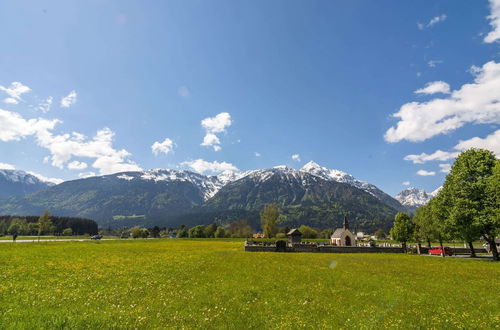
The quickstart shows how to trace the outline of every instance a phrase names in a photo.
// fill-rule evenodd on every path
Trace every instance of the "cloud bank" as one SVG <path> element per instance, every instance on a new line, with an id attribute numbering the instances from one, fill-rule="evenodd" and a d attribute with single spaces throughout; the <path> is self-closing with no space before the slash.
<path id="1" fill-rule="evenodd" d="M 462 85 L 460 89 L 453 91 L 449 97 L 443 98 L 435 98 L 427 102 L 411 102 L 405 104 L 392 116 L 399 119 L 398 123 L 387 130 L 384 136 L 385 140 L 392 143 L 406 140 L 414 142 L 423 141 L 440 134 L 444 134 L 455 130 L 468 123 L 482 124 L 489 123 L 500 123 L 500 63 L 491 61 L 475 70 L 476 74 L 474 83 Z"/>

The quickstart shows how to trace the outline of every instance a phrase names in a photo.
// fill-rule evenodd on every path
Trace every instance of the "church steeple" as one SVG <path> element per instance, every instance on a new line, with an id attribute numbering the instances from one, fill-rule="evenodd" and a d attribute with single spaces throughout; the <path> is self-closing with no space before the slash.
<path id="1" fill-rule="evenodd" d="M 349 228 L 349 223 L 346 215 L 344 218 L 343 228 L 346 230 L 350 229 Z"/>

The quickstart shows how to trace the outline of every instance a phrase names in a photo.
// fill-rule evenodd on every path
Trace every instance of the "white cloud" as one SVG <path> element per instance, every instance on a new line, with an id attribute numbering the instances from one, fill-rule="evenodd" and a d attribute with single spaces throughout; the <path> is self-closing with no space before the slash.
<path id="1" fill-rule="evenodd" d="M 137 164 L 127 159 L 131 154 L 124 149 L 118 150 L 114 149 L 112 145 L 114 134 L 109 128 L 105 128 L 98 131 L 92 139 L 86 139 L 83 135 L 78 133 L 58 135 L 54 135 L 48 131 L 37 134 L 37 141 L 40 146 L 48 149 L 51 153 L 51 164 L 56 167 L 61 168 L 73 157 L 95 158 L 94 162 L 92 163 L 92 167 L 98 169 L 101 175 L 127 171 L 137 171 L 142 169 Z"/>
<path id="2" fill-rule="evenodd" d="M 4 163 L 0 162 L 0 169 L 9 170 L 15 170 L 15 166 L 7 163 Z"/>
<path id="3" fill-rule="evenodd" d="M 87 163 L 78 161 L 72 161 L 67 165 L 68 169 L 75 170 L 82 170 L 87 168 L 88 167 Z"/>
<path id="4" fill-rule="evenodd" d="M 438 150 L 431 154 L 422 153 L 418 155 L 408 155 L 404 157 L 404 160 L 411 161 L 415 164 L 422 164 L 429 161 L 445 161 L 456 158 L 461 152 L 473 148 L 486 149 L 491 151 L 497 156 L 495 157 L 500 157 L 500 129 L 491 134 L 484 138 L 476 137 L 466 140 L 462 140 L 456 145 L 452 148 L 457 151 L 446 151 Z M 446 164 L 441 164 L 440 166 Z"/>
<path id="5" fill-rule="evenodd" d="M 402 185 L 407 186 L 411 185 L 410 184 L 410 181 L 404 181 L 402 184 Z"/>
<path id="6" fill-rule="evenodd" d="M 66 96 L 62 98 L 60 102 L 60 106 L 63 108 L 67 108 L 76 103 L 77 99 L 77 94 L 75 90 L 73 90 Z"/>
<path id="7" fill-rule="evenodd" d="M 184 86 L 181 86 L 178 90 L 179 97 L 180 96 L 184 98 L 188 98 L 190 96 L 190 92 L 188 88 Z"/>
<path id="8" fill-rule="evenodd" d="M 204 146 L 212 146 L 215 151 L 220 151 L 221 149 L 220 145 L 220 141 L 218 137 L 214 134 L 210 133 L 207 133 L 204 137 L 204 139 L 201 145 Z"/>
<path id="9" fill-rule="evenodd" d="M 258 152 L 254 152 L 255 157 L 261 157 L 261 154 Z"/>
<path id="10" fill-rule="evenodd" d="M 220 140 L 216 134 L 221 133 L 225 133 L 227 128 L 232 124 L 230 113 L 224 112 L 220 113 L 214 117 L 209 117 L 202 120 L 201 123 L 202 127 L 206 130 L 206 134 L 202 143 L 201 144 L 202 146 L 213 147 L 214 150 L 217 151 L 221 150 L 220 144 Z"/>
<path id="11" fill-rule="evenodd" d="M 453 131 L 468 123 L 484 124 L 489 123 L 500 123 L 500 68 L 500 63 L 491 61 L 483 65 L 477 74 L 473 83 L 463 85 L 459 90 L 453 91 L 449 97 L 433 99 L 427 102 L 412 102 L 404 104 L 393 116 L 400 119 L 397 125 L 388 129 L 385 134 L 385 140 L 392 143 L 403 140 L 414 141 L 423 141 L 436 135 L 443 134 Z"/>
<path id="12" fill-rule="evenodd" d="M 17 113 L 0 109 L 0 141 L 6 142 L 19 140 L 28 136 L 34 136 L 38 145 L 49 150 L 51 154 L 51 165 L 61 168 L 74 157 L 95 158 L 92 167 L 99 169 L 100 174 L 110 174 L 123 171 L 131 171 L 142 170 L 137 164 L 129 160 L 130 153 L 124 149 L 118 150 L 114 149 L 112 145 L 114 134 L 109 128 L 105 128 L 97 132 L 94 138 L 91 141 L 82 134 L 75 132 L 69 134 L 55 135 L 51 132 L 60 121 L 56 119 L 50 120 L 40 118 L 34 119 L 25 119 Z"/>
<path id="13" fill-rule="evenodd" d="M 435 82 L 431 82 L 427 83 L 425 87 L 417 90 L 414 92 L 417 94 L 431 94 L 440 93 L 449 94 L 450 92 L 450 85 L 443 81 L 433 81 Z"/>
<path id="14" fill-rule="evenodd" d="M 492 30 L 485 36 L 484 41 L 484 42 L 488 43 L 492 43 L 496 41 L 500 40 L 500 0 L 490 0 L 490 4 L 491 12 L 490 14 L 487 18 L 489 19 Z"/>
<path id="15" fill-rule="evenodd" d="M 437 24 L 446 20 L 447 16 L 446 14 L 443 14 L 441 15 L 433 17 L 427 24 L 417 22 L 417 26 L 419 30 L 423 30 L 426 28 L 430 28 Z"/>
<path id="16" fill-rule="evenodd" d="M 46 177 L 40 174 L 30 171 L 26 172 L 36 177 L 42 181 L 51 183 L 55 184 L 59 184 L 65 181 L 63 180 L 58 178 L 54 178 Z"/>
<path id="17" fill-rule="evenodd" d="M 91 171 L 90 172 L 86 172 L 80 173 L 78 174 L 79 178 L 87 178 L 91 177 L 96 176 L 96 173 Z"/>
<path id="18" fill-rule="evenodd" d="M 298 154 L 294 154 L 291 156 L 292 160 L 299 162 L 301 161 L 300 155 Z"/>
<path id="19" fill-rule="evenodd" d="M 422 153 L 418 155 L 412 154 L 414 155 L 408 155 L 404 157 L 404 160 L 411 161 L 415 164 L 422 164 L 429 161 L 445 161 L 456 158 L 458 156 L 459 152 L 450 152 L 439 150 L 438 150 L 431 154 Z"/>
<path id="20" fill-rule="evenodd" d="M 440 64 L 444 62 L 441 60 L 431 60 L 427 62 L 427 65 L 432 68 L 436 67 L 439 63 Z"/>
<path id="21" fill-rule="evenodd" d="M 180 164 L 186 166 L 199 173 L 203 174 L 207 173 L 214 174 L 218 174 L 227 171 L 234 172 L 238 171 L 238 168 L 232 164 L 225 162 L 220 162 L 216 161 L 210 162 L 202 159 L 198 159 L 193 161 L 186 161 Z"/>
<path id="22" fill-rule="evenodd" d="M 167 138 L 162 142 L 157 142 L 159 141 L 154 142 L 152 146 L 151 147 L 153 154 L 157 155 L 160 153 L 168 154 L 168 153 L 172 152 L 175 145 L 173 141 L 169 138 Z"/>
<path id="23" fill-rule="evenodd" d="M 20 115 L 18 113 L 0 109 L 0 141 L 6 142 L 11 141 L 17 141 L 27 136 L 33 135 L 53 129 L 60 121 L 56 119 L 50 120 L 39 118 L 26 120 Z"/>
<path id="24" fill-rule="evenodd" d="M 82 140 L 81 135 L 77 134 L 72 135 L 68 134 L 52 136 L 51 132 L 37 138 L 40 145 L 50 150 L 51 154 L 52 165 L 60 168 L 73 157 L 95 158 L 92 164 L 92 168 L 98 169 L 100 174 L 102 175 L 128 171 L 140 171 L 141 167 L 127 158 L 132 155 L 125 149 L 117 150 L 113 148 L 112 144 L 115 133 L 108 128 L 105 128 L 98 131 L 92 140 Z"/>
<path id="25" fill-rule="evenodd" d="M 461 141 L 453 148 L 457 150 L 464 151 L 473 148 L 477 148 L 486 149 L 491 151 L 497 156 L 495 157 L 500 157 L 500 129 L 484 138 L 475 137 L 467 140 Z"/>
<path id="26" fill-rule="evenodd" d="M 451 169 L 451 164 L 449 163 L 445 163 L 443 164 L 439 164 L 440 170 L 440 172 L 445 173 L 449 173 Z"/>
<path id="27" fill-rule="evenodd" d="M 17 104 L 19 103 L 16 99 L 8 97 L 9 98 L 5 98 L 4 101 L 5 103 L 12 104 Z"/>
<path id="28" fill-rule="evenodd" d="M 417 175 L 424 176 L 433 176 L 437 173 L 433 171 L 429 171 L 423 170 L 421 169 L 416 172 Z"/>
<path id="29" fill-rule="evenodd" d="M 35 106 L 35 110 L 45 113 L 49 111 L 53 102 L 53 97 L 51 96 L 49 96 L 46 100 L 42 101 L 36 108 Z"/>
<path id="30" fill-rule="evenodd" d="M 433 17 L 429 22 L 428 21 L 427 27 L 432 27 L 438 23 L 443 22 L 445 19 L 446 21 L 447 15 L 445 14 L 441 14 L 443 15 Z"/>
<path id="31" fill-rule="evenodd" d="M 5 99 L 4 100 L 5 103 L 13 104 L 17 104 L 22 100 L 21 95 L 30 91 L 32 90 L 27 86 L 26 86 L 19 82 L 12 82 L 10 86 L 9 87 L 5 87 L 1 85 L 0 86 L 0 91 L 4 91 L 9 97 Z"/>

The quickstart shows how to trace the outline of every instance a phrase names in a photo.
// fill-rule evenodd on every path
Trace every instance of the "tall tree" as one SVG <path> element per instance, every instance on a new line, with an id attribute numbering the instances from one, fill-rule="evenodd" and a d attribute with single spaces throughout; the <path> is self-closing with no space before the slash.
<path id="1" fill-rule="evenodd" d="M 467 242 L 471 250 L 471 256 L 475 256 L 473 242 L 482 234 L 486 234 L 480 220 L 486 214 L 487 200 L 487 188 L 489 179 L 492 175 L 496 159 L 494 155 L 491 151 L 480 149 L 470 149 L 460 154 L 455 161 L 442 189 L 438 195 L 442 195 L 442 198 L 446 200 L 445 204 L 449 210 L 449 214 L 446 218 L 446 225 L 451 233 Z"/>
<path id="2" fill-rule="evenodd" d="M 492 252 L 494 261 L 499 261 L 499 254 L 495 242 L 495 237 L 500 234 L 500 160 L 496 160 L 495 165 L 492 171 L 492 175 L 487 179 L 486 192 L 486 205 L 484 211 L 477 220 L 481 232 L 483 236 L 488 243 Z"/>
<path id="3" fill-rule="evenodd" d="M 277 223 L 279 216 L 279 212 L 278 207 L 276 203 L 266 204 L 264 208 L 260 213 L 261 224 L 263 233 L 265 237 L 270 238 L 276 234 L 277 230 Z"/>
<path id="4" fill-rule="evenodd" d="M 42 233 L 46 233 L 49 232 L 52 226 L 52 222 L 50 218 L 50 213 L 47 209 L 39 218 L 37 222 L 38 232 L 38 241 L 40 241 L 40 237 Z"/>
<path id="5" fill-rule="evenodd" d="M 217 229 L 217 225 L 215 223 L 209 224 L 211 225 L 206 226 L 205 231 L 205 237 L 212 238 L 213 238 Z"/>
<path id="6" fill-rule="evenodd" d="M 412 227 L 413 227 L 411 222 L 410 217 L 407 213 L 398 212 L 395 217 L 393 227 L 390 232 L 391 237 L 395 240 L 402 243 L 403 249 L 406 250 L 406 245 L 412 234 Z"/>
<path id="7" fill-rule="evenodd" d="M 446 220 L 449 215 L 450 204 L 450 200 L 445 198 L 445 196 L 439 192 L 438 195 L 431 199 L 431 200 L 428 204 L 429 210 L 430 222 L 432 226 L 432 237 L 438 241 L 440 245 L 441 249 L 441 253 L 442 257 L 445 257 L 444 248 L 443 243 L 445 239 L 449 238 L 449 229 L 446 224 Z"/>
<path id="8" fill-rule="evenodd" d="M 430 207 L 427 205 L 425 205 L 420 207 L 416 210 L 413 218 L 414 226 L 414 235 L 418 240 L 422 240 L 426 242 L 429 248 L 431 247 L 431 242 L 434 237 L 435 232 L 432 215 L 430 213 Z"/>

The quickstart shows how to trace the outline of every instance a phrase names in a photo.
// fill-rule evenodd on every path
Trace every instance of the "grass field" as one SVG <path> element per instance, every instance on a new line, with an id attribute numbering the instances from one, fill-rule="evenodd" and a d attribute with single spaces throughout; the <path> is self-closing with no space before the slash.
<path id="1" fill-rule="evenodd" d="M 0 329 L 42 328 L 276 328 L 429 328 L 500 328 L 500 263 L 475 260 L 406 255 L 370 254 L 256 253 L 243 251 L 241 241 L 203 240 L 129 240 L 93 242 L 49 242 L 0 245 Z"/>

